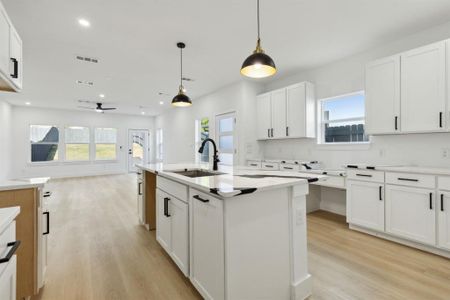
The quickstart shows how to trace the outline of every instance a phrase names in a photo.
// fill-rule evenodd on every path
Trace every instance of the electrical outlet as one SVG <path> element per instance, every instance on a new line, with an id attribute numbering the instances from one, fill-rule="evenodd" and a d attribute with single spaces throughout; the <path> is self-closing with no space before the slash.
<path id="1" fill-rule="evenodd" d="M 442 158 L 450 158 L 450 148 L 443 148 L 442 151 Z"/>

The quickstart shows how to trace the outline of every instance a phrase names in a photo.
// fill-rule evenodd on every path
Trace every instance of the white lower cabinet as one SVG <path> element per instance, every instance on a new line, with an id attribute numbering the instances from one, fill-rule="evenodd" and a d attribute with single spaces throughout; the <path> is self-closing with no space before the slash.
<path id="1" fill-rule="evenodd" d="M 386 232 L 400 237 L 425 244 L 436 245 L 436 207 L 435 190 L 390 185 L 386 185 Z"/>
<path id="2" fill-rule="evenodd" d="M 0 299 L 5 300 L 16 300 L 16 263 L 17 265 L 16 259 L 16 255 L 14 255 L 9 261 L 5 269 L 0 275 Z"/>
<path id="3" fill-rule="evenodd" d="M 352 224 L 358 225 L 367 228 L 377 230 L 384 231 L 384 209 L 385 205 L 384 196 L 384 185 L 385 184 L 352 180 L 347 180 L 347 221 Z"/>
<path id="4" fill-rule="evenodd" d="M 157 188 L 156 195 L 157 201 L 156 206 L 157 212 L 156 216 L 157 226 L 156 232 L 157 240 L 171 257 L 185 275 L 188 276 L 189 272 L 188 237 L 189 237 L 188 224 L 188 204 Z"/>
<path id="5" fill-rule="evenodd" d="M 146 223 L 145 216 L 145 206 L 143 186 L 143 180 L 140 178 L 138 178 L 137 187 L 138 192 L 137 195 L 137 209 L 139 221 L 141 224 L 145 224 Z"/>
<path id="6" fill-rule="evenodd" d="M 438 212 L 438 246 L 445 249 L 450 250 L 450 192 L 439 192 L 439 205 L 437 206 Z"/>
<path id="7" fill-rule="evenodd" d="M 223 223 L 223 201 L 201 192 L 192 189 L 190 190 L 191 212 L 191 281 L 205 299 L 224 299 L 224 246 Z"/>

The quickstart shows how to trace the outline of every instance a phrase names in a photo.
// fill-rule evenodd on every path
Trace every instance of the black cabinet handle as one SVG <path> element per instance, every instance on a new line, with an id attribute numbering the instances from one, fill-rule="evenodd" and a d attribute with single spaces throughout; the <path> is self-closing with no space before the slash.
<path id="1" fill-rule="evenodd" d="M 265 167 L 269 168 L 273 168 L 275 166 L 271 165 L 265 165 Z"/>
<path id="2" fill-rule="evenodd" d="M 286 136 L 289 136 L 289 128 L 287 125 L 286 130 Z"/>
<path id="3" fill-rule="evenodd" d="M 382 195 L 382 186 L 379 186 L 379 200 L 382 201 L 383 200 Z"/>
<path id="4" fill-rule="evenodd" d="M 443 213 L 444 209 L 444 194 L 441 194 L 441 200 L 440 198 L 441 202 L 441 208 L 440 208 Z"/>
<path id="5" fill-rule="evenodd" d="M 398 178 L 398 180 L 403 181 L 417 182 L 420 180 L 416 179 L 404 178 Z"/>
<path id="6" fill-rule="evenodd" d="M 429 206 L 430 210 L 433 210 L 433 204 L 432 202 L 433 198 L 432 200 L 433 196 L 433 193 L 429 193 Z"/>
<path id="7" fill-rule="evenodd" d="M 271 128 L 271 137 L 274 137 L 273 132 L 273 128 Z"/>
<path id="8" fill-rule="evenodd" d="M 141 188 L 142 186 L 142 182 L 139 182 L 138 185 L 138 195 L 142 195 L 142 192 Z"/>
<path id="9" fill-rule="evenodd" d="M 443 114 L 441 111 L 439 114 L 439 127 L 442 128 L 443 126 L 443 119 L 442 116 L 443 118 Z"/>
<path id="10" fill-rule="evenodd" d="M 398 116 L 395 116 L 395 130 L 398 130 Z"/>
<path id="11" fill-rule="evenodd" d="M 283 169 L 292 170 L 294 169 L 291 167 L 283 167 Z"/>
<path id="12" fill-rule="evenodd" d="M 169 213 L 168 207 L 168 203 L 170 200 L 170 198 L 166 197 L 164 199 L 164 216 L 168 217 L 172 216 Z"/>
<path id="13" fill-rule="evenodd" d="M 268 130 L 268 136 L 270 139 L 270 129 L 266 129 Z"/>
<path id="14" fill-rule="evenodd" d="M 43 215 L 46 215 L 46 225 L 47 229 L 46 232 L 43 232 L 43 235 L 48 235 L 50 232 L 50 213 L 48 212 L 43 212 Z"/>
<path id="15" fill-rule="evenodd" d="M 198 195 L 194 195 L 193 198 L 194 198 L 204 203 L 210 202 L 209 201 L 209 199 L 204 199 L 202 198 Z"/>
<path id="16" fill-rule="evenodd" d="M 361 174 L 357 173 L 356 176 L 367 177 L 372 177 L 372 175 L 368 174 Z"/>
<path id="17" fill-rule="evenodd" d="M 13 63 L 14 67 L 13 68 L 13 72 L 14 73 L 10 74 L 12 78 L 18 78 L 18 60 L 15 58 L 10 58 L 10 59 Z"/>
<path id="18" fill-rule="evenodd" d="M 250 164 L 250 166 L 255 166 L 256 168 L 257 164 L 252 164 L 254 163 Z"/>
<path id="19" fill-rule="evenodd" d="M 8 247 L 12 247 L 4 258 L 0 259 L 0 264 L 8 262 L 14 254 L 20 245 L 21 243 L 18 239 L 17 241 L 8 243 L 7 246 Z"/>

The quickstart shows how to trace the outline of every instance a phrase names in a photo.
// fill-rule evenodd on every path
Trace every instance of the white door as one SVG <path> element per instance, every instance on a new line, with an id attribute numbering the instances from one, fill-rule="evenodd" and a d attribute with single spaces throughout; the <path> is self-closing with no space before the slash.
<path id="1" fill-rule="evenodd" d="M 148 130 L 139 130 L 129 129 L 128 145 L 129 149 L 128 150 L 128 168 L 129 172 L 137 172 L 136 164 L 144 164 L 148 163 L 149 151 L 149 134 Z"/>
<path id="2" fill-rule="evenodd" d="M 446 73 L 445 42 L 440 42 L 409 51 L 401 55 L 401 128 L 403 132 L 442 131 L 445 127 L 445 102 Z"/>
<path id="3" fill-rule="evenodd" d="M 273 132 L 271 132 L 271 138 L 282 138 L 286 137 L 286 130 L 287 126 L 286 121 L 286 89 L 282 89 L 271 92 L 272 118 L 272 128 Z"/>
<path id="4" fill-rule="evenodd" d="M 367 228 L 382 231 L 384 231 L 384 189 L 383 185 L 384 184 L 349 180 L 347 183 L 347 219 L 348 223 L 358 225 Z"/>
<path id="5" fill-rule="evenodd" d="M 22 53 L 22 41 L 20 37 L 14 28 L 15 27 L 11 27 L 10 54 L 11 63 L 10 72 L 10 77 L 13 82 L 18 88 L 22 88 L 22 80 L 23 76 L 22 71 L 23 62 Z"/>
<path id="6" fill-rule="evenodd" d="M 219 164 L 226 165 L 233 165 L 237 164 L 237 148 L 236 127 L 237 123 L 235 113 L 231 111 L 231 113 L 222 114 L 216 116 L 216 138 L 220 161 Z M 214 150 L 210 147 L 210 151 Z"/>
<path id="7" fill-rule="evenodd" d="M 256 113 L 257 119 L 257 135 L 258 139 L 266 139 L 270 138 L 270 131 L 272 127 L 271 106 L 271 98 L 270 93 L 268 93 L 257 96 L 256 109 L 257 115 Z"/>
<path id="8" fill-rule="evenodd" d="M 408 239 L 426 244 L 435 245 L 436 239 L 435 235 L 436 231 L 436 207 L 435 194 L 434 190 L 423 189 L 390 185 L 386 185 L 386 232 Z"/>
<path id="9" fill-rule="evenodd" d="M 7 18 L 5 11 L 2 10 L 0 5 L 0 71 L 4 73 L 5 77 L 9 78 L 10 74 L 9 75 L 10 69 L 10 25 Z"/>
<path id="10" fill-rule="evenodd" d="M 170 253 L 171 249 L 171 215 L 170 206 L 171 196 L 165 193 L 158 189 L 156 191 L 157 204 L 156 202 L 156 235 L 157 240 L 166 251 L 166 252 Z"/>
<path id="11" fill-rule="evenodd" d="M 16 255 L 13 255 L 9 262 L 8 262 L 6 267 L 4 271 L 0 275 L 0 299 L 5 300 L 16 300 L 16 263 Z"/>
<path id="12" fill-rule="evenodd" d="M 191 189 L 190 191 L 191 197 L 192 211 L 191 252 L 192 250 L 191 259 L 191 281 L 205 299 L 224 299 L 224 251 L 223 218 L 223 209 L 222 205 L 223 201 Z"/>
<path id="13" fill-rule="evenodd" d="M 306 137 L 306 121 L 307 117 L 306 106 L 306 87 L 305 83 L 303 83 L 298 85 L 287 88 L 287 104 L 286 111 L 287 109 L 286 118 L 287 118 L 286 123 L 286 137 Z"/>
<path id="14" fill-rule="evenodd" d="M 186 276 L 189 274 L 188 261 L 188 239 L 189 235 L 188 228 L 188 204 L 180 200 L 175 198 L 171 198 L 170 202 L 171 226 L 171 256 L 175 262 Z"/>
<path id="15" fill-rule="evenodd" d="M 439 205 L 437 206 L 438 212 L 438 234 L 439 232 L 438 241 L 438 245 L 443 248 L 450 250 L 450 192 L 441 192 L 439 197 Z"/>
<path id="16" fill-rule="evenodd" d="M 394 133 L 400 131 L 400 56 L 398 55 L 371 62 L 367 65 L 365 75 L 366 81 L 365 85 L 366 107 L 366 123 L 365 128 L 367 134 L 379 134 Z"/>

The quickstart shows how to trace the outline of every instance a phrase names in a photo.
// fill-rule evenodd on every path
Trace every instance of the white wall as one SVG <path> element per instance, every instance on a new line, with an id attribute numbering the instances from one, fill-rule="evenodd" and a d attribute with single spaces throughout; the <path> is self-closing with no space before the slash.
<path id="1" fill-rule="evenodd" d="M 36 177 L 40 176 L 61 177 L 72 177 L 89 175 L 110 174 L 128 172 L 128 154 L 128 129 L 148 129 L 151 134 L 151 140 L 154 136 L 153 128 L 154 124 L 154 117 L 148 117 L 114 114 L 100 114 L 93 112 L 86 112 L 25 107 L 14 106 L 12 110 L 12 149 L 14 149 L 12 163 L 12 177 L 16 178 L 23 177 Z M 92 128 L 97 127 L 110 127 L 118 129 L 118 146 L 117 161 L 113 162 L 88 162 L 66 163 L 62 162 L 52 163 L 47 163 L 43 165 L 30 164 L 29 124 L 41 125 L 56 125 L 63 131 L 65 126 L 84 126 Z"/>
<path id="2" fill-rule="evenodd" d="M 317 146 L 315 140 L 302 140 L 266 141 L 261 144 L 265 158 L 304 159 L 316 159 L 324 162 L 327 168 L 338 168 L 347 163 L 367 162 L 377 164 L 406 164 L 442 167 L 450 167 L 450 158 L 443 158 L 442 151 L 450 148 L 450 133 L 437 133 L 435 134 L 420 134 L 385 136 L 377 136 L 372 138 L 372 144 L 368 149 L 363 147 L 352 149 L 335 147 L 331 149 Z M 371 50 L 316 69 L 301 72 L 273 81 L 266 86 L 266 90 L 271 90 L 306 80 L 315 83 L 316 93 L 318 99 L 344 94 L 355 91 L 364 90 L 364 68 L 366 63 L 374 59 L 390 55 L 441 40 L 450 38 L 450 22 L 415 34 Z"/>
<path id="3" fill-rule="evenodd" d="M 171 108 L 165 113 L 156 118 L 155 128 L 163 128 L 164 152 L 164 163 L 191 162 L 195 161 L 195 124 L 195 120 L 208 117 L 210 121 L 210 136 L 214 138 L 215 126 L 215 115 L 235 111 L 237 120 L 238 157 L 237 161 L 240 165 L 244 163 L 247 152 L 257 153 L 259 153 L 259 147 L 256 141 L 256 118 L 255 111 L 256 95 L 262 91 L 262 86 L 246 81 L 242 81 L 225 87 L 215 92 L 193 100 L 193 106 L 186 108 Z"/>
<path id="4" fill-rule="evenodd" d="M 5 102 L 0 101 L 0 181 L 9 178 L 11 173 L 11 122 L 12 116 L 11 118 L 12 110 L 11 105 Z"/>

